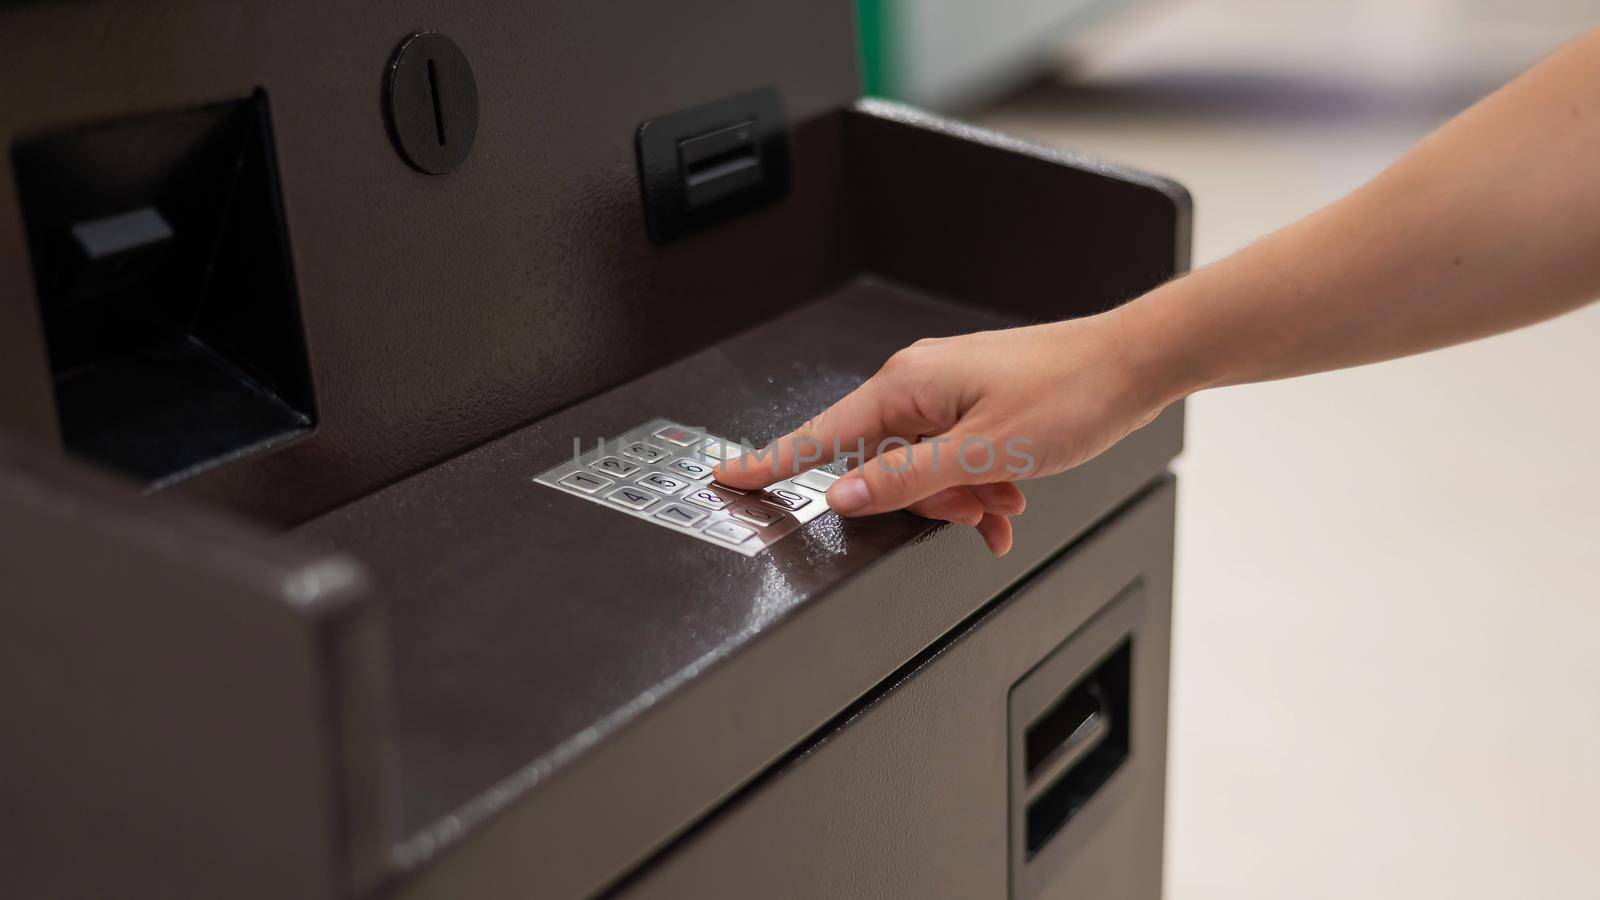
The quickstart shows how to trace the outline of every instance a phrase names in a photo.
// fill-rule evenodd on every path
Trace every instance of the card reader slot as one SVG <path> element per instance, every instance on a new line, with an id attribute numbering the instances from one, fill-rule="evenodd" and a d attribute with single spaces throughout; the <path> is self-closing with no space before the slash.
<path id="1" fill-rule="evenodd" d="M 660 244 L 780 200 L 789 191 L 789 153 L 787 132 L 775 90 L 764 88 L 654 118 L 641 123 L 635 136 L 641 188 L 649 233 Z"/>
<path id="2" fill-rule="evenodd" d="M 692 208 L 759 183 L 762 177 L 759 150 L 753 139 L 755 122 L 743 121 L 735 125 L 679 142 L 679 154 L 688 205 Z"/>

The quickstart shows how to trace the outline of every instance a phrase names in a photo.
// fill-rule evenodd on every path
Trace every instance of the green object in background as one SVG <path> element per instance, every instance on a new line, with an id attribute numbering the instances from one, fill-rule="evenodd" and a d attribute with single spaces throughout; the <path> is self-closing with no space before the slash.
<path id="1" fill-rule="evenodd" d="M 857 32 L 864 94 L 868 96 L 894 97 L 894 66 L 892 39 L 893 35 L 892 8 L 896 0 L 857 0 Z"/>
<path id="2" fill-rule="evenodd" d="M 892 99 L 936 111 L 951 112 L 969 110 L 1010 93 L 1039 77 L 1060 70 L 1062 59 L 1083 55 L 1099 43 L 1106 22 L 1137 7 L 1157 5 L 1154 0 L 965 0 L 853 0 L 857 31 L 862 93 Z"/>

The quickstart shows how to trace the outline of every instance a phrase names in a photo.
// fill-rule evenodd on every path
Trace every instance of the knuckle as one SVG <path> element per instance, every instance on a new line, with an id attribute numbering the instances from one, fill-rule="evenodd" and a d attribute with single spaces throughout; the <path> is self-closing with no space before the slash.
<path id="1" fill-rule="evenodd" d="M 881 369 L 885 374 L 901 374 L 914 370 L 919 366 L 921 359 L 921 354 L 914 344 L 913 346 L 901 349 L 890 356 Z"/>
<path id="2" fill-rule="evenodd" d="M 920 476 L 913 464 L 910 455 L 898 450 L 878 458 L 878 481 L 887 496 L 893 498 L 908 498 L 915 495 Z"/>
<path id="3" fill-rule="evenodd" d="M 791 433 L 790 445 L 803 441 L 816 441 L 826 426 L 827 412 L 826 410 L 808 419 L 800 426 Z"/>

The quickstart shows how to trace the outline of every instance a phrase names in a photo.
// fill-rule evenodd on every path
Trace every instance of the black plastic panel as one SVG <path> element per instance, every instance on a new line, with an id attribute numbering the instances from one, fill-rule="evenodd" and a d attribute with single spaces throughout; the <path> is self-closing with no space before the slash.
<path id="1" fill-rule="evenodd" d="M 638 128 L 636 143 L 641 188 L 649 234 L 661 244 L 776 201 L 788 193 L 790 180 L 789 150 L 778 95 L 769 87 L 645 121 Z"/>

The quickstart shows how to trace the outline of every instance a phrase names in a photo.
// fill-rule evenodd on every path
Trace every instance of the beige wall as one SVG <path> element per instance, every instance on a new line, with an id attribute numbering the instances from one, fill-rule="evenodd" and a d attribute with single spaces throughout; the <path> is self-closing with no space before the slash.
<path id="1" fill-rule="evenodd" d="M 1600 895 L 1600 305 L 1565 318 L 1467 347 L 1330 375 L 1204 394 L 1193 399 L 1181 479 L 1167 883 L 1173 900 L 1279 898 L 1584 898 Z M 1039 87 L 988 112 L 985 122 L 1178 177 L 1195 195 L 1197 261 L 1211 260 L 1355 187 L 1438 123 L 1569 35 L 1600 21 L 1595 3 L 1195 1 L 1171 7 L 1099 56 L 1086 81 Z"/>

